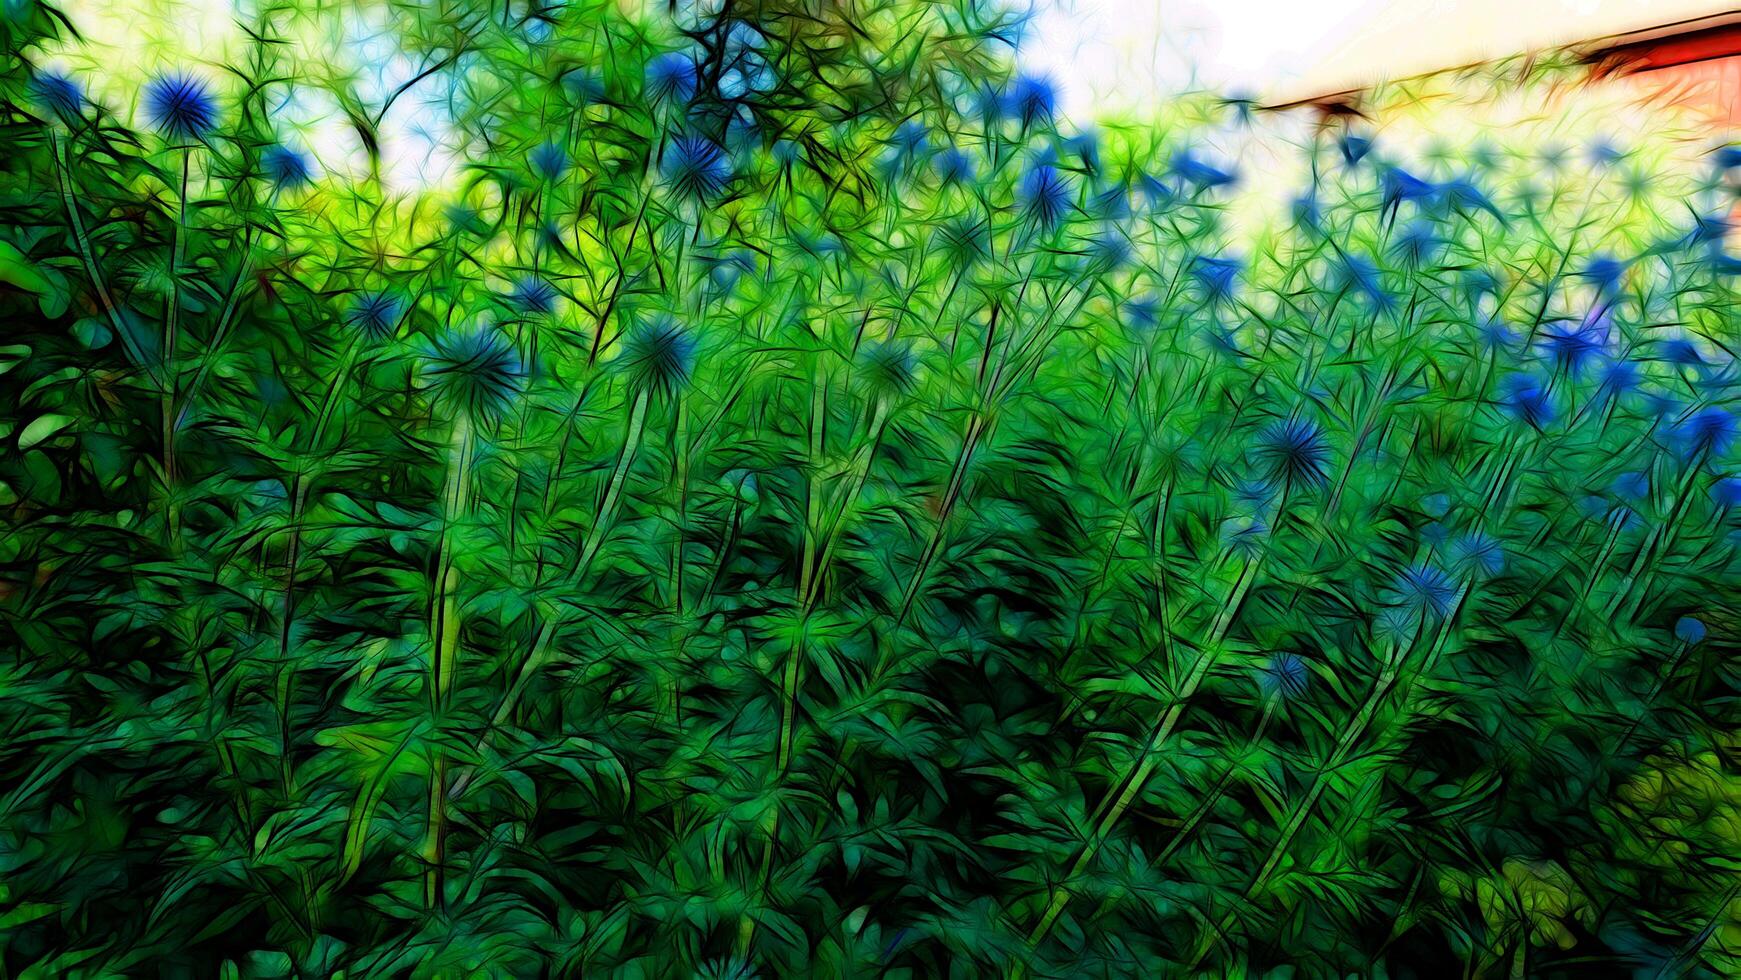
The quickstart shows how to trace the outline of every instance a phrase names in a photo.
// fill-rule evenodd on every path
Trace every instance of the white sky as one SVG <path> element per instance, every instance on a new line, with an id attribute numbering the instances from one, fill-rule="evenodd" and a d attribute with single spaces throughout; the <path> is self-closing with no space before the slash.
<path id="1" fill-rule="evenodd" d="M 1197 84 L 1260 96 L 1298 97 L 1351 87 L 1383 77 L 1399 77 L 1716 13 L 1737 6 L 1722 0 L 1031 0 L 1038 15 L 1017 59 L 1029 68 L 1050 74 L 1059 87 L 1066 114 L 1081 120 L 1098 112 L 1139 109 L 1146 100 Z"/>
<path id="2" fill-rule="evenodd" d="M 1005 0 L 1036 12 L 1016 58 L 1027 69 L 1052 76 L 1067 116 L 1084 125 L 1098 115 L 1137 112 L 1181 88 L 1204 87 L 1281 101 L 1550 46 L 1679 21 L 1737 6 L 1737 0 Z M 166 65 L 194 67 L 216 82 L 226 80 L 219 66 L 229 47 L 240 41 L 234 11 L 244 0 L 67 0 L 66 8 L 84 35 L 84 44 L 69 45 L 64 62 L 115 105 L 126 105 L 136 92 L 101 92 L 104 85 L 160 70 Z M 438 118 L 409 97 L 396 104 L 381 129 L 388 183 L 408 188 L 439 180 L 453 169 Z M 344 44 L 301 52 L 303 56 L 330 58 L 327 69 L 352 75 L 362 94 L 384 89 L 416 68 L 397 52 L 378 7 L 368 12 L 348 11 Z M 286 139 L 313 149 L 323 169 L 357 169 L 361 151 L 333 105 L 299 104 L 281 107 Z"/>

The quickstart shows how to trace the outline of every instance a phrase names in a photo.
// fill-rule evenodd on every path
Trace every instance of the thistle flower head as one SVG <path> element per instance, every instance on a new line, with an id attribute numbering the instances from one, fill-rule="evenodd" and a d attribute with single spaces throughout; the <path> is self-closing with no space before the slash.
<path id="1" fill-rule="evenodd" d="M 624 339 L 622 351 L 616 363 L 625 373 L 632 389 L 660 397 L 670 397 L 687 384 L 694 368 L 696 349 L 694 337 L 670 315 L 660 315 L 633 328 Z"/>
<path id="2" fill-rule="evenodd" d="M 32 97 L 42 108 L 64 120 L 68 120 L 79 116 L 84 105 L 84 96 L 78 85 L 66 75 L 55 71 L 40 71 L 32 75 L 29 84 L 29 91 Z"/>
<path id="3" fill-rule="evenodd" d="M 724 150 L 718 145 L 702 137 L 679 137 L 666 148 L 661 166 L 661 172 L 668 185 L 681 196 L 697 200 L 706 200 L 719 194 L 731 179 L 732 166 Z"/>
<path id="4" fill-rule="evenodd" d="M 1678 640 L 1687 645 L 1695 645 L 1703 641 L 1707 634 L 1707 630 L 1703 622 L 1696 618 L 1689 616 L 1683 616 L 1677 620 L 1674 626 L 1674 634 Z"/>
<path id="5" fill-rule="evenodd" d="M 1237 176 L 1233 171 L 1219 167 L 1200 158 L 1187 149 L 1179 152 L 1172 160 L 1171 173 L 1199 191 L 1209 190 L 1229 186 L 1237 182 Z"/>
<path id="6" fill-rule="evenodd" d="M 1391 588 L 1394 605 L 1416 612 L 1429 612 L 1435 616 L 1442 616 L 1448 613 L 1457 591 L 1456 583 L 1446 572 L 1434 566 L 1426 564 L 1416 564 L 1408 567 L 1398 576 Z"/>
<path id="7" fill-rule="evenodd" d="M 493 327 L 455 331 L 436 340 L 425 352 L 421 375 L 422 384 L 433 396 L 443 412 L 453 418 L 464 418 L 487 424 L 499 422 L 521 390 L 524 377 L 522 361 L 509 338 Z"/>
<path id="8" fill-rule="evenodd" d="M 927 148 L 929 132 L 924 124 L 916 120 L 907 120 L 898 127 L 890 138 L 890 144 L 901 156 L 910 157 L 922 154 Z"/>
<path id="9" fill-rule="evenodd" d="M 1398 167 L 1385 167 L 1381 180 L 1382 208 L 1389 209 L 1404 201 L 1421 202 L 1430 200 L 1437 191 L 1432 183 L 1417 177 Z"/>
<path id="10" fill-rule="evenodd" d="M 569 159 L 566 150 L 554 140 L 547 140 L 534 148 L 528 155 L 528 161 L 534 173 L 542 179 L 553 182 L 559 180 L 569 167 Z"/>
<path id="11" fill-rule="evenodd" d="M 1662 360 L 1680 367 L 1702 367 L 1706 363 L 1698 347 L 1689 337 L 1677 337 L 1664 342 L 1661 348 Z"/>
<path id="12" fill-rule="evenodd" d="M 1271 423 L 1261 434 L 1255 453 L 1267 479 L 1297 488 L 1316 488 L 1325 482 L 1330 452 L 1320 429 L 1309 420 L 1296 418 Z"/>
<path id="13" fill-rule="evenodd" d="M 376 291 L 362 293 L 356 296 L 345 317 L 345 322 L 371 340 L 378 341 L 391 336 L 397 325 L 400 313 L 400 303 L 387 293 Z"/>
<path id="14" fill-rule="evenodd" d="M 941 183 L 947 186 L 972 182 L 975 176 L 974 160 L 966 153 L 959 149 L 952 147 L 945 150 L 936 157 L 934 165 L 937 176 Z"/>
<path id="15" fill-rule="evenodd" d="M 694 62 L 689 56 L 679 52 L 671 52 L 657 56 L 649 62 L 646 69 L 644 92 L 649 101 L 659 104 L 674 102 L 687 102 L 695 95 L 698 79 L 698 71 Z"/>
<path id="16" fill-rule="evenodd" d="M 1056 105 L 1056 88 L 1049 79 L 1035 75 L 1022 75 L 1015 80 L 1010 89 L 1008 99 L 1010 110 L 1021 122 L 1024 128 L 1039 124 L 1049 124 L 1052 120 Z"/>
<path id="17" fill-rule="evenodd" d="M 1528 374 L 1516 374 L 1507 379 L 1504 406 L 1509 413 L 1533 428 L 1540 430 L 1556 416 L 1554 406 L 1546 386 L 1540 379 Z"/>
<path id="18" fill-rule="evenodd" d="M 1499 541 L 1483 531 L 1473 531 L 1457 537 L 1450 548 L 1450 562 L 1454 571 L 1461 575 L 1472 577 L 1490 577 L 1498 574 L 1503 570 L 1505 561 L 1504 549 Z"/>
<path id="19" fill-rule="evenodd" d="M 1650 481 L 1648 473 L 1641 471 L 1630 471 L 1620 474 L 1614 481 L 1612 487 L 1614 494 L 1628 504 L 1635 504 L 1644 500 L 1650 496 Z"/>
<path id="20" fill-rule="evenodd" d="M 1574 326 L 1560 324 L 1544 331 L 1543 346 L 1555 365 L 1572 377 L 1578 377 L 1587 363 L 1604 350 L 1608 340 L 1605 321 L 1599 318 L 1587 319 Z"/>
<path id="21" fill-rule="evenodd" d="M 1236 279 L 1242 265 L 1237 258 L 1200 256 L 1193 258 L 1190 268 L 1191 275 L 1202 290 L 1206 301 L 1212 303 L 1224 302 L 1232 297 Z"/>
<path id="22" fill-rule="evenodd" d="M 1717 479 L 1710 489 L 1711 497 L 1716 505 L 1725 510 L 1741 505 L 1741 477 L 1728 476 Z"/>
<path id="23" fill-rule="evenodd" d="M 171 140 L 193 140 L 204 136 L 215 124 L 217 112 L 216 104 L 204 81 L 191 74 L 166 74 L 147 82 L 143 95 L 143 107 L 149 121 L 162 135 Z"/>
<path id="24" fill-rule="evenodd" d="M 1370 151 L 1373 145 L 1372 139 L 1367 136 L 1350 132 L 1340 136 L 1337 142 L 1338 148 L 1346 164 L 1351 167 L 1359 163 Z"/>
<path id="25" fill-rule="evenodd" d="M 311 164 L 307 156 L 294 148 L 278 143 L 262 152 L 260 160 L 263 172 L 274 188 L 280 190 L 292 190 L 308 185 L 313 179 Z"/>
<path id="26" fill-rule="evenodd" d="M 1139 332 L 1145 332 L 1151 330 L 1158 324 L 1160 305 L 1158 298 L 1149 293 L 1125 301 L 1123 305 L 1124 321 L 1129 327 Z"/>
<path id="27" fill-rule="evenodd" d="M 1599 293 L 1604 296 L 1610 296 L 1617 292 L 1626 269 L 1626 264 L 1610 256 L 1597 256 L 1586 264 L 1580 276 L 1596 287 Z"/>
<path id="28" fill-rule="evenodd" d="M 1308 687 L 1309 669 L 1305 661 L 1295 653 L 1280 653 L 1271 657 L 1260 670 L 1258 680 L 1260 689 L 1266 697 L 1278 696 L 1286 700 L 1295 700 L 1305 695 Z"/>
<path id="29" fill-rule="evenodd" d="M 1675 430 L 1676 441 L 1683 454 L 1689 458 L 1702 454 L 1720 455 L 1726 452 L 1733 441 L 1736 433 L 1736 420 L 1730 412 L 1718 406 L 1709 406 L 1694 413 L 1679 424 Z"/>
<path id="30" fill-rule="evenodd" d="M 1025 216 L 1041 227 L 1048 229 L 1054 229 L 1062 222 L 1070 207 L 1071 188 L 1065 176 L 1050 164 L 1040 164 L 1030 169 L 1021 179 L 1020 196 Z"/>
<path id="31" fill-rule="evenodd" d="M 529 274 L 517 278 L 514 282 L 509 295 L 510 302 L 523 313 L 545 315 L 555 311 L 558 294 L 557 290 L 548 280 L 536 275 Z"/>

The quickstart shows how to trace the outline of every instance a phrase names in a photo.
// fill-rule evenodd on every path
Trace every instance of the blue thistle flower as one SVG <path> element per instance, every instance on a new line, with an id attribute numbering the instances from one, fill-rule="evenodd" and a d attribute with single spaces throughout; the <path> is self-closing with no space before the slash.
<path id="1" fill-rule="evenodd" d="M 1551 327 L 1544 332 L 1543 345 L 1547 350 L 1557 368 L 1564 370 L 1570 377 L 1578 377 L 1586 363 L 1602 352 L 1607 341 L 1607 334 L 1604 321 L 1599 318 L 1595 320 L 1587 319 L 1573 327 L 1561 325 Z"/>
<path id="2" fill-rule="evenodd" d="M 312 182 L 312 171 L 308 158 L 293 148 L 280 144 L 267 148 L 261 155 L 261 167 L 274 189 L 282 190 L 297 189 Z"/>
<path id="3" fill-rule="evenodd" d="M 1434 185 L 1411 174 L 1397 167 L 1392 166 L 1385 169 L 1381 179 L 1382 202 L 1381 211 L 1392 211 L 1403 201 L 1420 202 L 1429 201 L 1435 193 Z"/>
<path id="4" fill-rule="evenodd" d="M 1091 174 L 1098 174 L 1101 163 L 1099 138 L 1094 132 L 1088 131 L 1069 136 L 1065 141 L 1066 150 L 1076 157 L 1082 169 Z"/>
<path id="5" fill-rule="evenodd" d="M 1707 634 L 1706 626 L 1699 619 L 1689 616 L 1683 616 L 1678 619 L 1674 627 L 1674 634 L 1679 641 L 1690 646 L 1695 645 L 1703 641 Z"/>
<path id="6" fill-rule="evenodd" d="M 1056 104 L 1056 90 L 1050 80 L 1035 75 L 1022 75 L 1012 84 L 1008 98 L 1009 107 L 1025 129 L 1037 124 L 1051 124 Z"/>
<path id="7" fill-rule="evenodd" d="M 646 68 L 644 91 L 648 99 L 656 104 L 674 101 L 687 102 L 694 96 L 698 81 L 698 72 L 694 61 L 687 55 L 677 52 L 670 52 L 656 57 L 649 61 Z"/>
<path id="8" fill-rule="evenodd" d="M 1346 164 L 1351 167 L 1359 163 L 1371 151 L 1373 144 L 1373 140 L 1366 136 L 1353 133 L 1344 133 L 1338 140 L 1338 147 Z"/>
<path id="9" fill-rule="evenodd" d="M 1115 183 L 1108 186 L 1097 189 L 1091 195 L 1089 205 L 1092 215 L 1104 221 L 1115 222 L 1129 218 L 1131 214 L 1129 187 L 1121 183 Z"/>
<path id="10" fill-rule="evenodd" d="M 1203 290 L 1206 302 L 1217 303 L 1230 299 L 1233 293 L 1236 279 L 1242 265 L 1237 259 L 1202 256 L 1198 255 L 1191 261 L 1191 274 Z"/>
<path id="11" fill-rule="evenodd" d="M 975 168 L 972 158 L 966 153 L 952 146 L 937 156 L 934 165 L 938 178 L 945 186 L 971 182 L 975 176 Z"/>
<path id="12" fill-rule="evenodd" d="M 170 74 L 157 77 L 146 84 L 143 101 L 145 112 L 152 126 L 169 139 L 178 140 L 199 139 L 215 125 L 217 111 L 216 104 L 203 81 L 190 74 Z"/>
<path id="13" fill-rule="evenodd" d="M 372 340 L 378 341 L 389 337 L 396 328 L 400 313 L 399 302 L 385 292 L 366 292 L 358 295 L 345 316 L 345 322 Z"/>
<path id="14" fill-rule="evenodd" d="M 1288 700 L 1294 700 L 1304 696 L 1308 688 L 1309 668 L 1303 659 L 1292 653 L 1282 653 L 1271 657 L 1260 671 L 1258 681 L 1260 689 L 1266 697 L 1279 696 Z"/>
<path id="15" fill-rule="evenodd" d="M 1011 102 L 1001 93 L 988 84 L 980 87 L 976 92 L 973 100 L 974 108 L 984 125 L 995 126 L 1001 123 L 1007 116 Z"/>
<path id="16" fill-rule="evenodd" d="M 1726 170 L 1741 167 L 1741 145 L 1730 145 L 1718 148 L 1712 152 L 1712 161 L 1718 169 Z"/>
<path id="17" fill-rule="evenodd" d="M 1527 374 L 1517 374 L 1508 378 L 1505 405 L 1510 413 L 1532 427 L 1540 430 L 1555 417 L 1555 409 L 1546 387 L 1539 379 Z"/>
<path id="18" fill-rule="evenodd" d="M 1325 484 L 1330 452 L 1320 429 L 1309 420 L 1296 418 L 1270 424 L 1261 435 L 1255 453 L 1267 479 L 1294 487 L 1315 488 Z"/>
<path id="19" fill-rule="evenodd" d="M 1671 364 L 1681 367 L 1701 367 L 1706 364 L 1698 348 L 1688 337 L 1677 337 L 1664 342 L 1662 349 L 1662 359 Z"/>
<path id="20" fill-rule="evenodd" d="M 536 275 L 524 275 L 515 281 L 509 295 L 510 300 L 514 306 L 525 313 L 547 315 L 555 311 L 558 292 L 550 282 Z"/>
<path id="21" fill-rule="evenodd" d="M 1741 478 L 1730 476 L 1720 478 L 1714 482 L 1710 490 L 1711 497 L 1718 506 L 1726 510 L 1741 504 Z"/>
<path id="22" fill-rule="evenodd" d="M 499 422 L 521 390 L 524 374 L 522 362 L 511 341 L 494 327 L 453 333 L 438 339 L 426 350 L 421 377 L 424 386 L 447 414 L 489 424 Z"/>
<path id="23" fill-rule="evenodd" d="M 1153 329 L 1158 323 L 1160 303 L 1154 295 L 1144 295 L 1126 301 L 1123 306 L 1125 324 L 1133 329 L 1143 332 Z"/>
<path id="24" fill-rule="evenodd" d="M 1461 178 L 1441 185 L 1439 193 L 1444 203 L 1460 213 L 1465 213 L 1471 210 L 1480 210 L 1492 215 L 1502 226 L 1510 224 L 1502 210 L 1471 179 Z"/>
<path id="25" fill-rule="evenodd" d="M 553 182 L 559 180 L 569 167 L 569 158 L 564 148 L 553 140 L 547 140 L 534 148 L 528 155 L 528 161 L 534 173 L 545 180 Z"/>
<path id="26" fill-rule="evenodd" d="M 79 116 L 84 104 L 84 97 L 78 85 L 64 74 L 52 71 L 40 71 L 31 76 L 29 87 L 30 95 L 42 106 L 65 121 Z"/>
<path id="27" fill-rule="evenodd" d="M 1026 215 L 1042 227 L 1049 229 L 1054 228 L 1063 220 L 1070 207 L 1070 187 L 1065 177 L 1054 167 L 1048 164 L 1041 164 L 1030 169 L 1022 178 L 1020 193 Z"/>
<path id="28" fill-rule="evenodd" d="M 661 315 L 634 328 L 624 340 L 622 351 L 616 363 L 626 373 L 633 389 L 668 398 L 687 383 L 694 368 L 696 349 L 694 338 L 671 316 Z"/>
<path id="29" fill-rule="evenodd" d="M 1495 316 L 1489 316 L 1482 321 L 1479 330 L 1482 349 L 1489 351 L 1508 349 L 1517 338 L 1516 334 L 1505 321 Z"/>
<path id="30" fill-rule="evenodd" d="M 1364 296 L 1378 310 L 1389 309 L 1392 300 L 1383 288 L 1379 268 L 1370 260 L 1357 254 L 1347 254 L 1340 263 L 1341 288 L 1352 290 Z"/>
<path id="31" fill-rule="evenodd" d="M 1691 415 L 1676 427 L 1675 434 L 1684 454 L 1689 457 L 1705 454 L 1720 455 L 1726 452 L 1735 437 L 1736 423 L 1734 415 L 1719 406 L 1709 406 Z"/>
<path id="32" fill-rule="evenodd" d="M 1163 180 L 1151 174 L 1145 172 L 1138 175 L 1137 189 L 1143 199 L 1151 209 L 1165 208 L 1173 203 L 1175 195 L 1172 189 L 1167 186 Z"/>
<path id="33" fill-rule="evenodd" d="M 1627 154 L 1624 150 L 1608 139 L 1598 137 L 1592 141 L 1588 149 L 1588 157 L 1592 165 L 1600 167 L 1610 165 L 1624 159 Z"/>
<path id="34" fill-rule="evenodd" d="M 1637 367 L 1631 360 L 1622 357 L 1608 360 L 1604 363 L 1599 383 L 1599 394 L 1609 397 L 1616 397 L 1636 389 L 1640 379 Z"/>
<path id="35" fill-rule="evenodd" d="M 1424 610 L 1441 617 L 1448 613 L 1457 590 L 1456 583 L 1448 574 L 1435 566 L 1424 564 L 1416 564 L 1410 566 L 1399 575 L 1391 590 L 1395 599 L 1394 605 L 1420 612 Z"/>
<path id="36" fill-rule="evenodd" d="M 1599 256 L 1587 263 L 1580 275 L 1595 286 L 1602 296 L 1611 296 L 1617 291 L 1626 269 L 1626 264 L 1610 256 Z"/>
<path id="37" fill-rule="evenodd" d="M 1465 576 L 1494 576 L 1503 570 L 1505 560 L 1504 549 L 1500 542 L 1484 532 L 1474 531 L 1460 536 L 1451 546 L 1450 561 L 1454 570 Z"/>
<path id="38" fill-rule="evenodd" d="M 1650 476 L 1644 471 L 1629 471 L 1618 476 L 1612 484 L 1614 493 L 1629 504 L 1637 504 L 1650 496 Z"/>
<path id="39" fill-rule="evenodd" d="M 1173 174 L 1199 191 L 1208 190 L 1230 186 L 1236 182 L 1237 176 L 1232 171 L 1223 169 L 1198 158 L 1188 150 L 1183 150 L 1173 158 L 1170 169 Z"/>
<path id="40" fill-rule="evenodd" d="M 927 148 L 929 132 L 926 126 L 916 120 L 908 120 L 900 125 L 891 137 L 890 143 L 901 155 L 910 157 L 922 154 Z"/>
<path id="41" fill-rule="evenodd" d="M 707 199 L 719 194 L 732 177 L 731 163 L 724 150 L 715 143 L 700 137 L 679 137 L 667 149 L 662 162 L 661 171 L 668 184 L 681 195 L 697 199 Z"/>

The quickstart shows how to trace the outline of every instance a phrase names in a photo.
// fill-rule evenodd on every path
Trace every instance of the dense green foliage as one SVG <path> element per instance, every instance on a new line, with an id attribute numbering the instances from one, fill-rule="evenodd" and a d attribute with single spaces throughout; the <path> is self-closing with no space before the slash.
<path id="1" fill-rule="evenodd" d="M 1085 135 L 1056 124 L 1047 85 L 1009 73 L 1010 18 L 966 0 L 731 0 L 705 14 L 584 1 L 551 8 L 442 4 L 389 9 L 422 97 L 444 103 L 465 168 L 456 186 L 397 194 L 376 174 L 325 174 L 274 126 L 289 89 L 323 86 L 373 155 L 388 105 L 297 62 L 284 38 L 325 24 L 320 5 L 261 6 L 245 61 L 128 81 L 138 120 L 39 63 L 70 27 L 40 3 L 7 4 L 0 25 L 0 506 L 0 972 L 7 976 L 1151 976 L 1734 975 L 1741 970 L 1741 740 L 1737 736 L 1738 531 L 1734 261 L 1723 252 L 1721 159 L 1692 172 L 1650 143 L 1561 152 L 1527 129 L 1441 150 L 1318 133 L 1291 220 L 1257 227 L 1230 220 L 1236 175 L 1200 139 L 1249 126 L 1240 106 L 1187 99 L 1156 122 Z"/>

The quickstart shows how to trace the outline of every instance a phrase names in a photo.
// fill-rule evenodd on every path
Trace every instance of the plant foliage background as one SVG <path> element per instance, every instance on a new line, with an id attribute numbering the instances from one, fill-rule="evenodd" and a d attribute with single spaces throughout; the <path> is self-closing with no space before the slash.
<path id="1" fill-rule="evenodd" d="M 1249 178 L 1211 143 L 1257 126 L 1245 105 L 1195 95 L 1094 133 L 1055 120 L 1051 85 L 1009 67 L 1019 17 L 968 0 L 730 0 L 710 6 L 424 4 L 365 8 L 396 37 L 399 82 L 373 90 L 320 56 L 345 11 L 309 1 L 246 6 L 244 54 L 224 62 L 161 63 L 133 78 L 53 64 L 83 41 L 62 11 L 20 0 L 0 20 L 0 435 L 0 968 L 7 976 L 1498 976 L 1732 976 L 1741 971 L 1741 777 L 1737 773 L 1736 260 L 1725 251 L 1729 164 L 1660 115 L 1575 120 L 1561 97 L 1577 69 L 1550 61 L 1455 79 L 1451 95 L 1394 90 L 1422 119 L 1515 101 L 1520 69 L 1527 111 L 1472 141 L 1352 127 L 1290 147 L 1286 213 L 1248 222 L 1234 205 Z M 383 173 L 382 125 L 402 95 L 444 112 L 455 179 L 407 191 Z M 327 169 L 284 124 L 289 100 L 319 96 L 345 121 L 356 167 Z"/>

